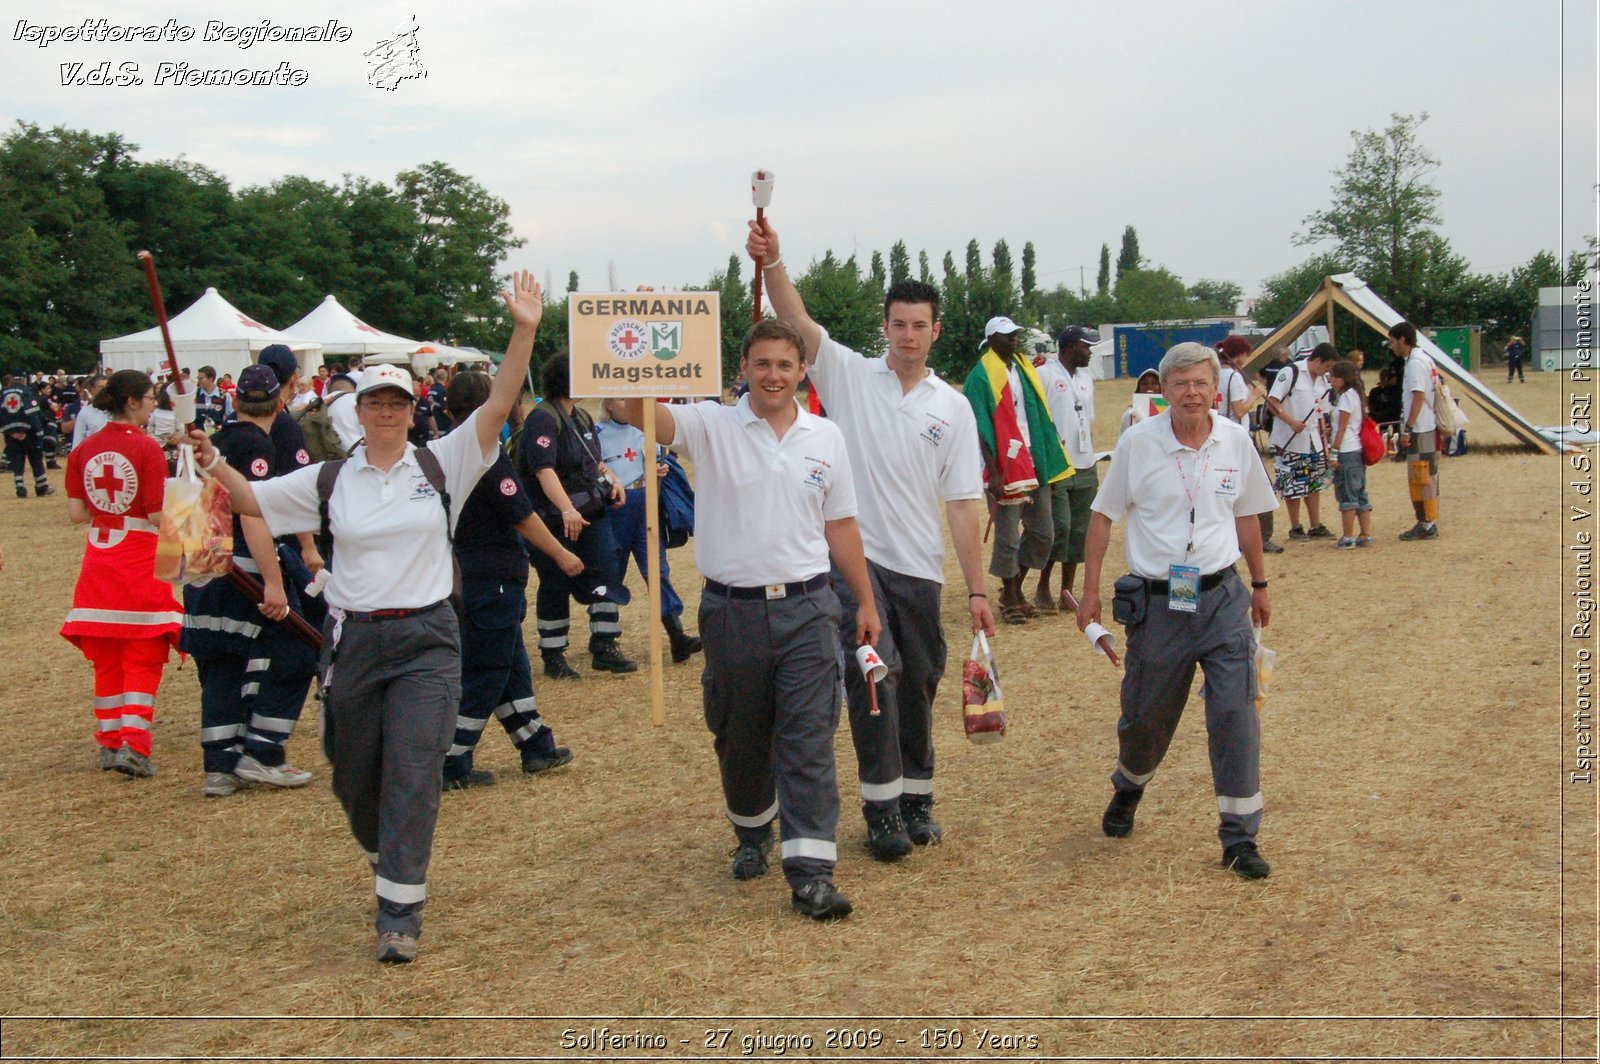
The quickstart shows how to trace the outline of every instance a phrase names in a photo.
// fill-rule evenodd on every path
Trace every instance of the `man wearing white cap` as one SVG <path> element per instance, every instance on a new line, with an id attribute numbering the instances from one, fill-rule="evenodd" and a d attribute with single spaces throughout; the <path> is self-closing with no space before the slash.
<path id="1" fill-rule="evenodd" d="M 1049 559 L 1054 538 L 1050 486 L 1074 474 L 1050 412 L 1046 392 L 1029 359 L 1016 356 L 1021 327 L 1008 317 L 999 316 L 989 319 L 979 360 L 969 375 L 962 390 L 973 409 L 989 475 L 989 492 L 994 501 L 995 540 L 988 572 L 1002 580 L 1001 614 L 1008 623 L 1021 624 L 1039 611 L 1025 600 L 1022 585 L 1028 570 L 1043 567 Z"/>

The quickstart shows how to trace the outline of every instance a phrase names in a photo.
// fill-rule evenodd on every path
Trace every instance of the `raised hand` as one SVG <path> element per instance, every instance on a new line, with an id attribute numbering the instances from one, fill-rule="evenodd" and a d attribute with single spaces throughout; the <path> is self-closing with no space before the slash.
<path id="1" fill-rule="evenodd" d="M 764 219 L 760 223 L 752 219 L 749 223 L 750 235 L 747 240 L 747 252 L 757 265 L 763 267 L 777 262 L 781 257 L 778 235 L 769 222 Z"/>
<path id="2" fill-rule="evenodd" d="M 543 312 L 542 289 L 530 270 L 514 271 L 512 290 L 499 293 L 516 325 L 536 328 L 541 321 Z"/>

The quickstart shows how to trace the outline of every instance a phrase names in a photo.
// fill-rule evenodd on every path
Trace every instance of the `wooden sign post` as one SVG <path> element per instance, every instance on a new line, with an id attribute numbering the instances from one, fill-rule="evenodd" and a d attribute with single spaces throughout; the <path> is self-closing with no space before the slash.
<path id="1" fill-rule="evenodd" d="M 656 726 L 665 725 L 660 614 L 660 496 L 655 457 L 657 450 L 655 399 L 659 397 L 708 397 L 721 395 L 720 306 L 718 292 L 569 294 L 570 396 L 580 398 L 643 398 L 644 467 L 650 674 L 651 678 L 651 722 Z"/>

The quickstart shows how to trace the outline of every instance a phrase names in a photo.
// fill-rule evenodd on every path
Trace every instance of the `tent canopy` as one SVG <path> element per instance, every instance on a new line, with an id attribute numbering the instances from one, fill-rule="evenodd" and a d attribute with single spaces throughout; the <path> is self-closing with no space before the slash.
<path id="1" fill-rule="evenodd" d="M 1387 335 L 1389 329 L 1405 319 L 1354 273 L 1328 276 L 1304 305 L 1268 336 L 1256 343 L 1245 372 L 1253 373 L 1269 360 L 1271 350 L 1278 345 L 1286 345 L 1307 330 L 1313 322 L 1324 317 L 1331 323 L 1334 307 L 1343 308 L 1379 333 Z M 1419 330 L 1415 352 L 1427 355 L 1441 375 L 1447 378 L 1519 441 L 1542 453 L 1559 454 L 1561 449 L 1451 358 Z"/>
<path id="2" fill-rule="evenodd" d="M 452 366 L 462 363 L 483 364 L 481 368 L 487 368 L 493 360 L 487 355 L 475 350 L 455 347 L 436 341 L 420 343 L 413 342 L 407 350 L 378 353 L 363 360 L 368 364 L 384 363 L 409 365 L 414 372 L 426 374 L 438 366 Z"/>
<path id="3" fill-rule="evenodd" d="M 317 307 L 286 330 L 292 334 L 305 337 L 320 343 L 324 358 L 343 356 L 367 356 L 379 354 L 408 353 L 418 348 L 418 342 L 379 330 L 362 321 L 341 304 L 334 295 L 328 294 Z"/>
<path id="4" fill-rule="evenodd" d="M 238 374 L 257 359 L 260 351 L 271 344 L 284 344 L 296 353 L 303 373 L 312 373 L 321 362 L 321 345 L 312 339 L 272 329 L 242 313 L 211 287 L 183 312 L 169 318 L 168 325 L 180 368 L 195 371 L 203 365 L 212 365 L 219 374 Z M 159 325 L 140 332 L 99 342 L 101 362 L 108 370 L 131 369 L 147 371 L 165 362 L 166 352 Z"/>

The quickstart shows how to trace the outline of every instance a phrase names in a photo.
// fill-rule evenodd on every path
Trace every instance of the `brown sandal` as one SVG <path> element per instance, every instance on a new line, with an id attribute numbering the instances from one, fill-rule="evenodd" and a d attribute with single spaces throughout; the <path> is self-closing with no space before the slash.
<path id="1" fill-rule="evenodd" d="M 1026 624 L 1028 617 L 1021 603 L 1009 603 L 1002 605 L 1002 618 L 1005 623 L 1016 625 Z"/>

